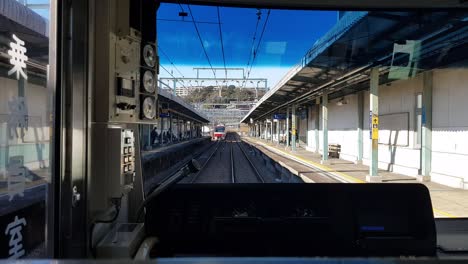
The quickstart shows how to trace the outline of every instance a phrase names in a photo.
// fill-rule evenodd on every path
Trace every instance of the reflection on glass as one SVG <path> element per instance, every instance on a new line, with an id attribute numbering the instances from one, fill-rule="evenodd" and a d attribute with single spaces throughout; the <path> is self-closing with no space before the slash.
<path id="1" fill-rule="evenodd" d="M 8 28 L 0 32 L 0 100 L 0 258 L 44 257 L 45 251 L 44 245 L 45 231 L 45 202 L 46 192 L 50 178 L 50 166 L 49 157 L 51 133 L 51 118 L 53 113 L 51 110 L 50 93 L 47 88 L 48 48 L 49 43 L 48 32 L 48 2 L 43 1 L 42 10 L 34 10 L 21 2 L 9 1 L 9 5 L 0 10 L 0 23 Z M 16 16 L 12 17 L 13 7 L 20 11 L 25 16 Z"/>

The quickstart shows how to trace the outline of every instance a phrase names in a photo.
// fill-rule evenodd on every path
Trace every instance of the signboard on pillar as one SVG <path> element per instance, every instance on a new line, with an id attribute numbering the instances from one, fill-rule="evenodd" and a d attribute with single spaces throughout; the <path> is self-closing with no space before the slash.
<path id="1" fill-rule="evenodd" d="M 421 41 L 417 40 L 406 40 L 405 43 L 394 43 L 394 48 L 392 56 L 392 60 L 390 70 L 388 76 L 389 79 L 401 80 L 405 80 L 410 77 L 414 77 L 417 73 L 417 68 L 420 56 Z"/>
<path id="2" fill-rule="evenodd" d="M 379 119 L 378 115 L 373 114 L 372 111 L 370 111 L 369 116 L 369 127 L 370 139 L 378 139 L 378 129 Z"/>
<path id="3" fill-rule="evenodd" d="M 426 126 L 426 110 L 424 105 L 422 108 L 421 118 L 421 122 L 423 126 Z"/>
<path id="4" fill-rule="evenodd" d="M 372 122 L 371 139 L 374 140 L 378 140 L 378 127 L 379 119 L 377 115 L 372 115 Z"/>

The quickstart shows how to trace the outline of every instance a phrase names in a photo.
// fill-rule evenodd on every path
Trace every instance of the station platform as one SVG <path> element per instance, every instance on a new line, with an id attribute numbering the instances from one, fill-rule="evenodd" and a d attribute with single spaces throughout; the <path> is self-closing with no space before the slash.
<path id="1" fill-rule="evenodd" d="M 154 187 L 163 182 L 169 177 L 181 168 L 181 166 L 196 156 L 206 148 L 211 142 L 211 137 L 201 137 L 165 146 L 148 151 L 141 151 L 142 174 L 144 179 L 145 192 L 149 193 Z"/>
<path id="2" fill-rule="evenodd" d="M 294 172 L 306 182 L 314 183 L 314 174 L 304 170 L 305 166 L 315 171 L 319 171 L 328 175 L 339 182 L 348 183 L 366 183 L 366 175 L 368 175 L 369 167 L 365 165 L 352 163 L 354 162 L 338 159 L 330 159 L 330 164 L 324 165 L 320 164 L 321 158 L 321 154 L 308 151 L 301 147 L 297 147 L 296 151 L 293 153 L 290 148 L 286 149 L 284 145 L 278 145 L 262 139 L 247 137 L 242 137 L 243 140 L 255 146 L 261 146 L 279 155 L 269 155 L 278 162 L 285 164 L 290 170 Z M 432 201 L 434 213 L 435 217 L 450 218 L 468 217 L 468 191 L 447 186 L 432 182 L 421 182 L 429 189 Z M 382 176 L 383 183 L 421 183 L 414 177 L 404 175 L 383 170 L 379 170 L 379 175 Z"/>

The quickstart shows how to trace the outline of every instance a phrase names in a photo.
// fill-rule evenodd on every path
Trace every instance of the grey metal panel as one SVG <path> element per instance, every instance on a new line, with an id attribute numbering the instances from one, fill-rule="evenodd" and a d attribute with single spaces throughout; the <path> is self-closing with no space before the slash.
<path id="1" fill-rule="evenodd" d="M 50 30 L 49 51 L 49 61 L 50 65 L 48 73 L 47 87 L 51 94 L 51 107 L 50 114 L 54 117 L 53 126 L 53 133 L 51 136 L 51 149 L 50 153 L 51 167 L 51 181 L 47 193 L 46 229 L 45 248 L 46 246 L 47 257 L 52 258 L 57 256 L 59 239 L 59 198 L 59 189 L 60 183 L 59 179 L 61 172 L 61 157 L 60 153 L 61 143 L 61 123 L 60 111 L 56 110 L 61 108 L 60 99 L 60 89 L 57 89 L 57 81 L 60 75 L 60 61 L 57 50 L 60 48 L 60 43 L 57 37 L 57 29 L 60 28 L 59 19 L 61 13 L 58 7 L 57 0 L 50 0 L 50 18 L 52 22 Z"/>

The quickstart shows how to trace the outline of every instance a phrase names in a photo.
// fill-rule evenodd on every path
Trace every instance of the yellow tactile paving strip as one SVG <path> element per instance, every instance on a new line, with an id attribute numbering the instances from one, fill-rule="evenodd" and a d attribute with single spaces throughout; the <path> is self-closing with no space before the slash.
<path id="1" fill-rule="evenodd" d="M 435 183 L 430 182 L 428 183 L 424 183 L 428 188 L 430 190 L 432 202 L 435 206 L 433 206 L 434 216 L 439 217 L 457 218 L 458 217 L 468 217 L 468 191 L 445 186 Z M 264 146 L 268 149 L 299 162 L 341 178 L 342 182 L 355 183 L 366 183 L 365 178 L 367 172 L 369 167 L 362 165 L 358 165 L 362 167 L 368 168 L 365 170 L 352 170 L 361 172 L 358 177 L 340 171 L 336 168 L 318 163 L 310 158 L 303 157 L 305 156 L 300 154 L 306 150 L 304 150 L 294 153 L 284 150 L 284 146 L 278 146 L 266 143 L 264 141 L 250 138 L 243 138 L 247 141 Z M 389 172 L 382 172 L 387 177 L 397 179 L 393 181 L 398 182 L 415 182 L 413 181 L 407 181 L 408 179 L 413 180 L 412 177 Z M 359 167 L 357 165 L 346 163 L 346 168 Z M 467 202 L 463 202 L 465 199 Z"/>

